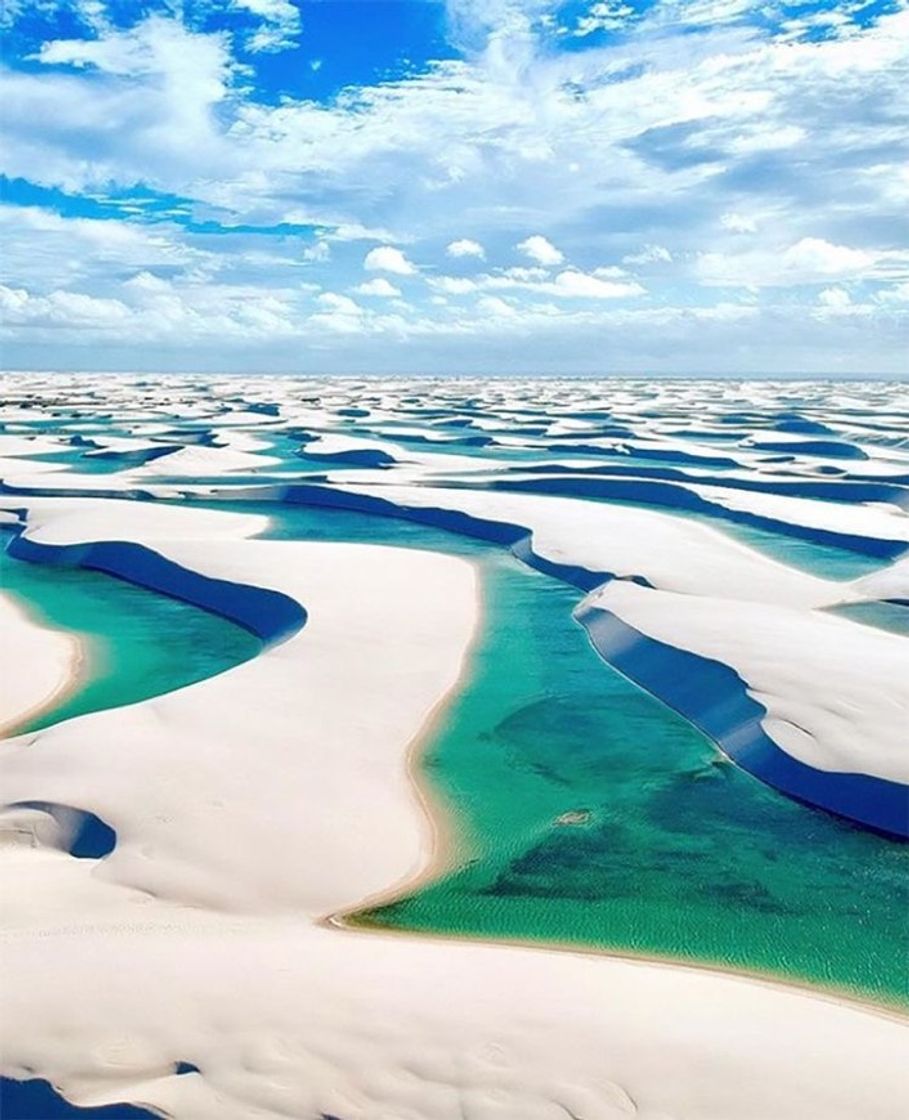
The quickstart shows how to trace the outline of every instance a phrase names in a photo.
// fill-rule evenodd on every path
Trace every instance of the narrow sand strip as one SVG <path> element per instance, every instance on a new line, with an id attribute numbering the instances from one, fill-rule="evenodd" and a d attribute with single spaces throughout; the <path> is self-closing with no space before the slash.
<path id="1" fill-rule="evenodd" d="M 0 738 L 10 734 L 60 701 L 77 684 L 82 653 L 80 641 L 75 636 L 46 626 L 33 619 L 13 595 L 0 590 L 0 632 L 4 636 L 0 646 Z"/>

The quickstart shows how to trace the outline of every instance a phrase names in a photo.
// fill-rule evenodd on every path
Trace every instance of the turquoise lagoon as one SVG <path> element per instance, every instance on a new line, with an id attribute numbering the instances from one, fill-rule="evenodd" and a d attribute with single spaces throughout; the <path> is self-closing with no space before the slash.
<path id="1" fill-rule="evenodd" d="M 357 541 L 434 549 L 470 557 L 481 571 L 483 615 L 466 682 L 427 743 L 421 760 L 424 776 L 449 814 L 455 839 L 447 870 L 432 883 L 350 919 L 361 926 L 578 945 L 744 971 L 812 985 L 889 1005 L 909 1005 L 903 948 L 909 929 L 909 847 L 789 800 L 726 761 L 707 737 L 599 659 L 571 614 L 580 597 L 578 590 L 528 568 L 503 551 L 472 539 L 390 518 L 306 507 L 240 503 L 231 507 L 272 516 L 268 537 Z M 854 578 L 878 566 L 853 553 L 747 527 L 741 535 L 776 558 L 829 578 Z"/>
<path id="2" fill-rule="evenodd" d="M 724 760 L 706 737 L 600 660 L 572 616 L 580 592 L 524 566 L 503 550 L 450 533 L 388 518 L 274 503 L 216 503 L 212 505 L 271 515 L 267 538 L 357 541 L 433 549 L 469 557 L 480 569 L 484 612 L 464 685 L 426 743 L 420 766 L 452 826 L 453 842 L 444 871 L 434 880 L 348 920 L 360 926 L 574 946 L 724 968 L 817 986 L 890 1006 L 909 1004 L 903 948 L 909 928 L 909 848 L 788 800 Z M 53 623 L 90 636 L 92 676 L 44 722 L 166 691 L 217 672 L 255 653 L 259 643 L 238 627 L 199 610 L 94 573 L 43 569 L 3 559 L 10 588 Z M 749 543 L 817 573 L 847 579 L 867 569 L 866 561 L 836 550 L 756 530 Z"/>
<path id="3" fill-rule="evenodd" d="M 67 718 L 140 701 L 204 679 L 255 656 L 263 644 L 240 626 L 196 607 L 94 571 L 44 566 L 16 560 L 6 552 L 7 538 L 0 533 L 0 585 L 42 623 L 80 635 L 84 660 L 79 682 L 59 702 L 16 730 L 34 731 Z"/>

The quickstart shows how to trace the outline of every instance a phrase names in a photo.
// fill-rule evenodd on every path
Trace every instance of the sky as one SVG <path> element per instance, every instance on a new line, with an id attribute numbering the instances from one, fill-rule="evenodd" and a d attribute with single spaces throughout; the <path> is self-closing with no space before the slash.
<path id="1" fill-rule="evenodd" d="M 0 270 L 2 364 L 7 369 L 94 369 L 222 372 L 909 375 L 909 0 L 571 0 L 13 0 L 6 0 L 0 88 Z"/>

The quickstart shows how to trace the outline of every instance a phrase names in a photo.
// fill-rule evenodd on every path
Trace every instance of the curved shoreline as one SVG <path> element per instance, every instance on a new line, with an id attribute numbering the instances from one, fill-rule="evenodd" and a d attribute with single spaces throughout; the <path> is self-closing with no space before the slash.
<path id="1" fill-rule="evenodd" d="M 384 925 L 361 915 L 405 899 L 455 868 L 470 847 L 466 832 L 459 833 L 460 818 L 455 805 L 433 787 L 432 777 L 422 765 L 430 740 L 457 700 L 465 679 L 470 676 L 484 621 L 482 584 L 478 584 L 478 610 L 476 626 L 456 684 L 438 703 L 417 737 L 410 743 L 407 753 L 408 773 L 428 822 L 428 833 L 432 847 L 424 868 L 351 906 L 322 916 L 318 924 L 339 930 L 418 939 L 504 945 L 574 954 L 732 977 L 785 991 L 790 990 L 909 1023 L 909 1000 L 875 1000 L 846 989 L 814 984 L 806 979 L 703 960 L 609 948 L 591 943 L 437 930 L 415 927 Z M 663 703 L 667 703 L 619 665 L 610 661 L 598 647 L 585 621 L 576 614 L 596 654 L 636 685 Z M 680 712 L 705 734 L 725 754 L 725 750 L 714 736 L 685 713 Z"/>
<path id="2" fill-rule="evenodd" d="M 0 721 L 0 740 L 16 737 L 21 734 L 30 723 L 51 711 L 74 692 L 86 675 L 88 663 L 87 644 L 83 636 L 48 625 L 31 611 L 15 593 L 4 591 L 5 600 L 10 609 L 19 615 L 26 625 L 37 631 L 50 632 L 60 640 L 67 642 L 71 648 L 67 670 L 61 676 L 53 690 L 27 709 L 20 710 Z"/>
<path id="3" fill-rule="evenodd" d="M 415 738 L 407 746 L 405 764 L 409 781 L 419 803 L 427 834 L 426 862 L 420 868 L 343 910 L 326 915 L 319 922 L 334 928 L 438 939 L 514 945 L 657 964 L 667 967 L 691 969 L 740 977 L 784 989 L 792 988 L 866 1009 L 890 1011 L 891 1004 L 869 1002 L 804 982 L 786 981 L 762 972 L 660 956 L 607 949 L 593 944 L 536 940 L 532 938 L 495 937 L 398 929 L 355 919 L 358 913 L 387 905 L 413 893 L 451 870 L 458 855 L 463 855 L 467 846 L 458 831 L 458 811 L 434 787 L 422 764 L 424 753 L 471 671 L 471 663 L 479 641 L 484 618 L 482 583 L 477 583 L 475 624 L 469 646 L 465 649 L 457 682 L 440 698 Z M 161 587 L 153 587 L 128 567 L 131 558 L 148 549 L 141 545 L 112 555 L 105 549 L 98 564 L 97 545 L 110 543 L 119 549 L 121 542 L 97 542 L 87 554 L 85 545 L 50 545 L 30 543 L 33 555 L 16 557 L 38 563 L 63 564 L 104 571 L 111 575 L 165 594 L 173 594 Z M 628 667 L 605 655 L 594 637 L 581 606 L 576 613 L 594 649 L 609 664 L 663 703 L 669 703 L 631 673 Z M 687 712 L 675 708 L 701 730 L 726 754 L 726 747 L 716 736 Z M 228 618 L 232 617 L 192 598 L 184 585 L 178 598 Z M 232 588 L 243 588 L 270 595 L 281 594 L 223 581 L 209 581 Z M 173 569 L 175 580 L 188 570 L 159 556 L 163 564 Z M 654 642 L 631 627 L 625 629 L 641 643 Z M 55 694 L 41 706 L 46 711 L 60 696 Z M 749 771 L 748 765 L 729 754 L 730 759 Z M 587 608 L 589 614 L 604 615 L 608 612 Z M 518 559 L 528 562 L 515 548 L 510 549 Z M 76 684 L 73 680 L 65 685 L 67 691 Z"/>
<path id="4" fill-rule="evenodd" d="M 692 959 L 678 959 L 624 949 L 618 950 L 579 943 L 516 937 L 495 937 L 388 926 L 350 919 L 349 911 L 323 917 L 318 924 L 349 933 L 363 932 L 371 935 L 481 945 L 500 945 L 582 957 L 603 958 L 641 966 L 653 966 L 677 972 L 711 975 L 734 979 L 746 984 L 756 984 L 781 993 L 795 993 L 873 1015 L 909 1026 L 909 1004 L 867 1001 L 848 991 L 814 986 L 808 981 L 787 981 L 774 974 L 740 969 L 724 965 L 720 962 L 699 962 Z"/>
<path id="5" fill-rule="evenodd" d="M 703 732 L 731 762 L 778 791 L 805 804 L 897 840 L 909 840 L 909 789 L 900 783 L 869 775 L 820 770 L 797 760 L 777 745 L 764 729 L 762 721 L 768 714 L 766 707 L 752 698 L 746 682 L 729 666 L 650 637 L 609 610 L 582 602 L 575 612 L 575 618 L 582 624 L 594 649 L 603 660 Z M 715 690 L 707 697 L 707 679 L 714 683 Z M 700 688 L 686 683 L 695 679 Z"/>
<path id="6" fill-rule="evenodd" d="M 81 1076 L 83 1084 L 104 1083 L 104 1053 L 98 1051 L 97 1015 L 125 1031 L 138 1030 L 139 1037 L 148 1043 L 151 1055 L 138 1057 L 126 1077 L 133 1097 L 155 1104 L 180 1091 L 163 1078 L 160 1085 L 142 1079 L 142 1071 L 155 1066 L 162 1051 L 168 1057 L 192 1058 L 206 1072 L 199 1080 L 200 1091 L 226 1093 L 222 1115 L 241 1116 L 250 1099 L 230 1097 L 231 1084 L 210 1054 L 223 1054 L 223 1045 L 238 1042 L 238 1055 L 248 1061 L 248 1052 L 242 1049 L 250 1018 L 268 1039 L 268 1029 L 288 1031 L 287 1022 L 298 1022 L 301 990 L 313 1002 L 314 1019 L 289 1041 L 300 1048 L 286 1068 L 313 1074 L 300 1060 L 309 1047 L 317 1057 L 328 1031 L 343 1032 L 353 1018 L 358 1030 L 337 1034 L 345 1039 L 365 1037 L 385 1071 L 407 1073 L 425 1052 L 427 1032 L 454 1053 L 466 1047 L 504 1044 L 516 1071 L 496 1074 L 510 1102 L 529 1091 L 542 1101 L 557 1101 L 566 1077 L 574 1076 L 590 1087 L 601 1084 L 604 1057 L 608 1057 L 618 1084 L 628 1086 L 634 1096 L 640 1091 L 659 1093 L 661 1102 L 687 1100 L 690 1116 L 754 1116 L 753 1104 L 724 1108 L 715 1103 L 718 1086 L 721 1092 L 735 1092 L 735 1075 L 747 1057 L 747 1044 L 738 1037 L 723 1037 L 723 1030 L 743 1021 L 758 1042 L 784 1022 L 815 1025 L 833 1017 L 835 1030 L 797 1063 L 790 1055 L 769 1053 L 767 1084 L 755 1088 L 760 1113 L 760 1102 L 772 1101 L 764 1115 L 792 1116 L 791 1092 L 807 1070 L 817 1076 L 826 1068 L 834 1072 L 835 1090 L 856 1093 L 869 1061 L 884 1087 L 895 1080 L 893 1057 L 889 1057 L 894 1028 L 866 1019 L 856 1022 L 844 1015 L 832 1016 L 829 1008 L 813 1009 L 813 1000 L 795 1000 L 781 992 L 771 1000 L 739 976 L 735 988 L 705 974 L 695 983 L 681 983 L 679 973 L 650 970 L 643 964 L 635 974 L 615 963 L 589 961 L 600 954 L 573 950 L 559 962 L 536 955 L 541 946 L 534 944 L 534 954 L 502 950 L 493 941 L 472 944 L 470 951 L 432 951 L 431 938 L 414 938 L 401 952 L 392 940 L 359 939 L 337 951 L 333 937 L 323 938 L 308 923 L 272 933 L 267 921 L 263 925 L 261 942 L 254 937 L 238 945 L 219 946 L 217 939 L 201 940 L 193 930 L 163 953 L 154 937 L 134 940 L 127 929 L 122 939 L 105 937 L 103 926 L 97 942 L 78 940 L 80 951 L 88 950 L 88 962 L 103 959 L 113 981 L 98 992 L 97 1008 L 81 994 L 98 981 L 91 964 L 76 968 L 72 988 L 59 982 L 72 979 L 64 970 L 65 954 L 54 965 L 47 958 L 47 945 L 22 945 L 13 965 L 20 977 L 14 993 L 21 1014 L 16 1033 L 36 1038 L 48 1008 L 58 1011 L 69 1051 L 64 1066 L 51 1047 L 41 1056 L 45 1061 L 37 1064 L 52 1075 L 67 1070 L 62 1085 L 75 1089 Z M 175 719 L 169 731 L 157 721 L 148 746 L 163 747 L 162 754 L 153 760 L 158 770 L 162 759 L 179 757 L 173 735 L 181 727 L 181 718 L 206 715 L 221 771 L 251 747 L 241 732 L 233 735 L 233 746 L 242 753 L 232 755 L 224 750 L 243 705 L 260 702 L 258 690 L 277 671 L 286 688 L 310 657 L 295 664 L 290 654 L 297 648 L 295 643 L 268 655 L 269 666 L 257 657 L 244 671 L 250 684 L 246 692 L 223 680 L 210 686 L 207 698 L 188 689 L 166 702 Z M 368 843 L 369 831 L 345 839 L 338 825 L 353 804 L 339 783 L 318 793 L 310 804 L 327 825 L 321 837 L 347 846 L 356 861 L 363 860 L 364 842 Z M 350 584 L 342 576 L 356 576 L 358 568 L 351 562 L 344 570 L 332 566 L 323 576 L 326 609 L 313 615 L 313 635 L 350 595 Z M 390 597 L 373 613 L 373 636 L 406 602 L 416 574 L 435 570 L 406 564 L 402 577 L 387 584 Z M 186 1048 L 180 999 L 203 1008 L 222 1025 L 214 1038 L 211 1033 L 193 1038 L 198 1048 Z M 718 1040 L 708 1068 L 676 1070 L 680 1058 L 687 1054 L 693 1038 Z M 387 765 L 394 765 L 393 784 L 400 782 L 401 743 L 408 742 L 414 747 L 434 709 L 422 719 L 416 736 L 386 736 L 389 753 L 381 768 L 387 780 Z M 150 986 L 138 1007 L 134 985 L 127 983 L 123 962 L 141 970 L 145 961 L 151 962 Z M 286 573 L 287 587 L 295 592 L 309 585 L 297 573 L 292 581 L 288 562 L 275 559 L 281 554 L 274 547 L 261 550 L 268 555 L 268 571 Z M 213 569 L 248 579 L 265 569 L 241 565 L 237 551 L 219 561 L 212 560 Z M 54 991 L 38 999 L 31 969 L 51 964 L 49 976 Z M 352 639 L 348 630 L 337 648 L 336 674 L 349 664 Z M 447 698 L 466 663 L 462 645 L 459 666 L 452 658 L 445 676 Z M 57 737 L 61 749 L 74 743 L 97 751 L 96 735 Z M 547 1029 L 545 1056 L 535 1048 L 537 1032 L 528 1028 L 528 1022 L 541 1022 Z M 341 712 L 339 727 L 348 741 L 357 738 L 356 720 Z M 850 1056 L 844 1062 L 837 1041 L 856 1040 L 856 1053 L 862 1055 L 861 1071 L 858 1059 Z M 352 1044 L 343 1059 L 355 1071 L 362 1069 L 362 1055 Z M 639 1004 L 651 1015 L 642 1028 L 625 1010 Z M 105 897 L 123 898 L 115 894 L 119 885 L 102 878 L 90 880 L 94 888 L 113 892 Z M 417 668 L 421 657 L 411 635 L 405 664 Z M 280 864 L 287 850 L 280 833 L 269 852 Z M 171 1096 L 181 1115 L 193 1115 L 189 1097 Z M 140 798 L 121 802 L 127 820 L 141 802 L 144 811 L 145 789 Z M 447 594 L 444 580 L 427 590 L 427 603 Z M 245 868 L 241 863 L 227 867 L 232 891 Z M 375 602 L 382 580 L 369 584 L 362 605 Z M 407 1035 L 408 1048 L 389 1038 L 388 1023 L 393 1022 L 401 1028 L 391 1034 Z M 348 705 L 356 701 L 357 691 L 325 697 L 337 707 L 346 695 Z M 193 867 L 201 866 L 203 874 L 220 868 L 221 855 L 214 867 L 194 855 Z M 324 858 L 333 880 L 340 874 L 328 850 Z M 400 678 L 393 667 L 384 665 L 386 685 Z M 356 774 L 357 755 L 336 776 Z M 469 1076 L 465 1087 L 455 1076 L 452 1088 L 470 1090 L 477 1082 Z M 845 1117 L 849 1106 L 836 1101 L 832 1114 Z M 258 891 L 262 864 L 249 872 Z M 457 608 L 463 613 L 468 596 L 465 582 Z M 210 570 L 197 541 L 196 551 L 188 551 Z M 251 798 L 251 808 L 260 812 L 268 800 Z M 94 754 L 99 764 L 117 756 L 114 752 Z M 290 759 L 279 750 L 264 762 Z M 808 1095 L 815 1102 L 824 1098 L 824 1087 Z M 882 1102 L 875 1116 L 889 1116 L 891 1110 Z M 211 965 L 215 979 L 206 987 L 205 970 Z M 295 697 L 297 719 L 307 708 Z M 325 748 L 317 735 L 309 743 L 312 748 Z M 122 919 L 133 920 L 130 910 L 116 912 Z M 329 549 L 317 559 L 324 571 Z M 194 736 L 202 729 L 190 721 L 188 728 Z M 339 1073 L 330 1069 L 328 1079 L 338 1083 Z M 438 1110 L 420 1109 L 426 1116 L 443 1114 Z M 271 738 L 281 743 L 282 724 Z M 211 831 L 223 848 L 223 832 Z M 863 1040 L 881 1038 L 877 1049 Z M 198 821 L 195 805 L 186 820 Z M 311 866 L 310 873 L 318 876 L 325 869 Z M 281 1019 L 288 1000 L 290 1020 Z M 156 995 L 159 989 L 167 995 L 163 1005 Z M 50 757 L 53 757 L 53 736 L 48 736 Z M 462 635 L 459 627 L 448 631 L 450 636 Z M 384 853 L 376 867 L 389 864 Z M 159 903 L 152 899 L 149 904 L 155 914 Z M 513 1107 L 510 1115 L 522 1115 L 520 1107 Z M 402 995 L 400 978 L 409 980 Z M 382 825 L 381 817 L 372 819 L 373 827 Z M 180 899 L 179 891 L 162 897 Z M 244 785 L 243 796 L 250 802 L 249 790 Z M 176 979 L 177 985 L 172 991 L 166 985 Z M 40 758 L 30 760 L 32 767 L 42 762 Z M 884 1101 L 879 1088 L 874 1099 Z M 195 790 L 215 788 L 197 784 Z M 749 1012 L 758 1013 L 753 1025 Z M 218 971 L 226 961 L 229 971 Z M 82 1054 L 79 1046 L 92 1045 Z M 424 690 L 424 697 L 439 696 Z M 320 795 L 330 793 L 335 802 Z M 346 626 L 352 619 L 342 615 Z"/>
<path id="7" fill-rule="evenodd" d="M 200 576 L 141 545 L 117 542 L 64 545 L 35 543 L 22 534 L 11 542 L 11 553 L 16 556 L 20 546 L 25 546 L 18 558 L 43 563 L 72 565 L 102 571 L 183 600 L 246 625 L 248 603 L 238 612 L 235 603 L 224 610 L 224 596 L 232 596 L 241 588 L 252 598 L 251 610 L 255 613 L 259 595 L 280 597 L 295 605 L 305 617 L 305 608 L 279 593 Z M 390 903 L 416 891 L 451 869 L 460 845 L 455 808 L 436 790 L 420 764 L 428 743 L 468 675 L 483 623 L 482 594 L 477 584 L 477 613 L 470 645 L 465 651 L 457 683 L 439 700 L 422 728 L 406 749 L 406 770 L 427 827 L 427 859 L 422 867 L 323 920 L 332 923 L 368 929 L 353 920 L 357 913 Z M 779 789 L 751 738 L 738 744 L 733 737 L 743 726 L 733 725 L 731 737 L 699 720 L 696 710 L 675 705 L 660 694 L 632 664 L 631 650 L 664 645 L 650 639 L 608 612 L 580 605 L 575 613 L 599 656 L 637 685 L 678 712 L 704 733 L 739 767 Z M 582 589 L 588 580 L 573 578 L 574 570 L 552 571 L 562 566 L 539 560 L 532 550 L 530 533 L 512 542 L 509 551 L 526 564 Z M 765 735 L 759 721 L 764 708 L 750 700 L 755 709 L 748 724 L 771 755 L 788 757 Z M 590 622 L 609 615 L 610 625 L 622 628 L 621 640 L 611 645 L 598 638 Z M 465 516 L 466 525 L 455 531 L 487 534 L 493 525 Z M 270 627 L 258 617 L 259 635 L 271 642 L 288 635 L 283 629 Z M 591 945 L 573 949 L 566 944 L 565 951 L 592 952 L 622 959 L 623 955 Z M 747 971 L 704 964 L 704 969 L 744 976 L 753 975 Z M 495 535 L 502 544 L 520 526 L 504 526 Z M 698 661 L 705 660 L 671 647 L 665 647 L 671 655 Z M 817 806 L 790 787 L 781 791 Z M 514 944 L 541 944 L 533 939 L 515 939 Z M 901 787 L 896 787 L 895 808 L 899 812 Z M 671 964 L 672 958 L 642 957 Z M 747 700 L 744 684 L 736 677 Z M 201 589 L 205 601 L 196 597 Z M 483 940 L 466 935 L 467 940 Z M 894 829 L 888 835 L 901 835 Z"/>
<path id="8" fill-rule="evenodd" d="M 15 559 L 54 566 L 77 567 L 98 571 L 182 601 L 225 618 L 247 629 L 268 646 L 285 640 L 305 626 L 307 615 L 305 608 L 290 596 L 272 590 L 210 577 L 180 565 L 144 544 L 122 541 L 93 541 L 74 544 L 52 544 L 31 540 L 27 528 L 10 542 L 9 552 Z"/>
<path id="9" fill-rule="evenodd" d="M 898 782 L 860 773 L 821 770 L 795 759 L 767 734 L 760 721 L 768 710 L 749 697 L 747 685 L 731 666 L 655 641 L 610 613 L 612 630 L 623 632 L 608 637 L 606 621 L 594 617 L 608 613 L 582 604 L 574 612 L 601 658 L 709 736 L 734 764 L 786 796 L 898 840 L 909 840 L 909 789 Z M 615 573 L 591 570 L 571 564 L 549 560 L 534 550 L 533 529 L 491 517 L 484 519 L 458 511 L 429 506 L 406 506 L 378 496 L 314 486 L 287 487 L 282 501 L 344 509 L 425 524 L 506 547 L 519 561 L 588 594 L 618 579 L 648 587 L 652 586 L 642 575 L 618 577 Z M 647 672 L 641 658 L 632 654 L 646 648 L 656 650 L 684 672 L 694 664 L 702 678 L 707 670 L 721 689 L 710 699 L 750 710 L 729 727 L 705 715 L 704 705 L 677 699 L 669 688 L 673 674 Z"/>
<path id="10" fill-rule="evenodd" d="M 469 846 L 465 841 L 466 832 L 458 829 L 459 815 L 455 808 L 434 785 L 422 763 L 429 746 L 471 674 L 473 660 L 479 644 L 485 615 L 481 581 L 477 578 L 475 596 L 476 613 L 470 641 L 463 653 L 458 677 L 447 692 L 440 697 L 417 734 L 405 748 L 405 765 L 408 781 L 416 796 L 425 825 L 427 842 L 424 863 L 413 872 L 344 908 L 319 918 L 316 923 L 341 928 L 356 928 L 346 920 L 363 911 L 388 904 L 431 883 L 453 868 L 457 857 L 465 853 Z M 476 574 L 478 566 L 471 564 Z"/>

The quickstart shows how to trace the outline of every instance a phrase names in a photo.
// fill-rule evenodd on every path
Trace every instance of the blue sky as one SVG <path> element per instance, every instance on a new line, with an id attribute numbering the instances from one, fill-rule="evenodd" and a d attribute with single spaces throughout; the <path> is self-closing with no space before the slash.
<path id="1" fill-rule="evenodd" d="M 909 374 L 909 1 L 787 3 L 746 0 L 446 0 L 118 0 L 7 0 L 0 79 L 3 363 L 7 368 L 446 373 L 460 372 Z"/>

